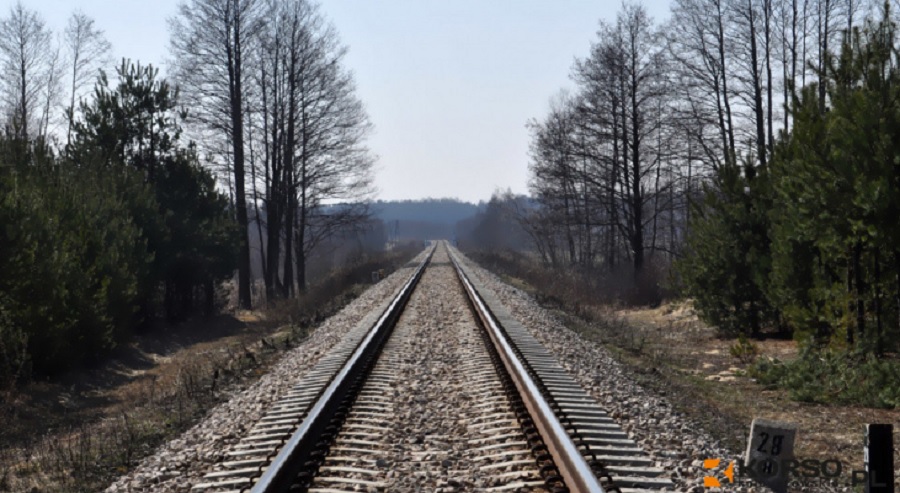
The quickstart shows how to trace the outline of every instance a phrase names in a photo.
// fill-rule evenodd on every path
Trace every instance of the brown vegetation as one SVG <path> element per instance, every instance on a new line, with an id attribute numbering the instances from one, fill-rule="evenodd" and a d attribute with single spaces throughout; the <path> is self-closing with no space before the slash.
<path id="1" fill-rule="evenodd" d="M 0 430 L 0 491 L 100 491 L 116 476 L 126 472 L 160 444 L 186 430 L 232 390 L 247 385 L 261 375 L 285 351 L 303 340 L 320 322 L 341 308 L 364 290 L 372 271 L 383 269 L 389 272 L 404 264 L 415 252 L 411 249 L 402 249 L 363 260 L 336 272 L 311 288 L 298 301 L 280 301 L 267 310 L 238 312 L 210 318 L 193 319 L 176 327 L 165 327 L 137 338 L 98 368 L 71 373 L 53 380 L 36 382 L 5 392 L 0 401 L 0 416 L 5 424 Z"/>

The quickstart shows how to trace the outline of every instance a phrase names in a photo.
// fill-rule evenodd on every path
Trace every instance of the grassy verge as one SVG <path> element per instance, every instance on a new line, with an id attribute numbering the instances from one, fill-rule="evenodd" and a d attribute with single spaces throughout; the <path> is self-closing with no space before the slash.
<path id="1" fill-rule="evenodd" d="M 98 370 L 70 374 L 53 381 L 33 383 L 0 396 L 0 415 L 5 421 L 0 430 L 0 491 L 81 492 L 102 491 L 115 477 L 128 471 L 161 444 L 188 429 L 234 390 L 248 386 L 274 364 L 284 352 L 302 342 L 318 323 L 342 308 L 368 287 L 372 270 L 390 272 L 408 262 L 419 251 L 407 249 L 374 256 L 340 270 L 307 291 L 299 300 L 279 302 L 267 310 L 192 322 L 173 331 L 145 337 Z"/>

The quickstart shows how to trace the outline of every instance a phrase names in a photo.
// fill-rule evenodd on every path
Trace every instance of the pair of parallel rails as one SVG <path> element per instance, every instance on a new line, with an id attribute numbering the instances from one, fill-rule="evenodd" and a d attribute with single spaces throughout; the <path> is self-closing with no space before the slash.
<path id="1" fill-rule="evenodd" d="M 518 407 L 516 414 L 545 484 L 543 490 L 555 492 L 638 493 L 673 489 L 673 484 L 653 462 L 559 364 L 553 356 L 517 321 L 512 318 L 490 290 L 480 283 L 447 244 L 435 244 L 381 313 L 370 313 L 290 391 L 280 399 L 213 471 L 205 475 L 205 482 L 194 486 L 195 491 L 270 493 L 307 490 L 313 482 L 355 399 L 438 247 L 445 248 L 474 313 L 482 328 L 498 372 Z"/>

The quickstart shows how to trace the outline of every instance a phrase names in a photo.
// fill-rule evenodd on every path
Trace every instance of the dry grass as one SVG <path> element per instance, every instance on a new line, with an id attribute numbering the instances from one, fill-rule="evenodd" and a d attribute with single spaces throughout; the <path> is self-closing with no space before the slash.
<path id="1" fill-rule="evenodd" d="M 199 319 L 171 328 L 165 328 L 139 337 L 100 368 L 73 373 L 48 381 L 34 382 L 0 396 L 0 417 L 5 421 L 0 430 L 0 491 L 31 492 L 93 492 L 103 490 L 116 476 L 125 473 L 160 444 L 187 429 L 227 395 L 229 389 L 248 384 L 266 372 L 285 350 L 297 345 L 319 323 L 361 293 L 372 270 L 385 269 L 389 272 L 406 263 L 417 251 L 405 250 L 366 260 L 339 272 L 310 290 L 298 303 L 276 303 L 270 310 L 237 312 L 208 319 Z"/>
<path id="2" fill-rule="evenodd" d="M 798 457 L 824 459 L 836 458 L 856 469 L 862 469 L 864 429 L 867 423 L 900 423 L 900 410 L 871 409 L 861 407 L 813 404 L 792 401 L 784 390 L 767 390 L 745 374 L 748 362 L 737 359 L 729 350 L 736 341 L 717 338 L 715 331 L 700 322 L 687 303 L 671 303 L 655 309 L 622 309 L 608 314 L 623 321 L 630 330 L 648 339 L 645 351 L 620 354 L 621 359 L 640 369 L 656 362 L 665 371 L 659 387 L 676 385 L 680 389 L 689 387 L 697 391 L 690 393 L 691 399 L 700 401 L 698 412 L 714 412 L 726 418 L 719 433 L 730 437 L 730 442 L 737 452 L 742 452 L 752 419 L 758 417 L 797 423 L 800 429 L 796 453 Z M 791 340 L 766 339 L 753 342 L 761 355 L 788 360 L 798 357 L 797 343 Z M 900 436 L 900 430 L 895 430 L 895 444 Z"/>
<path id="3" fill-rule="evenodd" d="M 63 387 L 56 381 L 19 389 L 15 410 L 7 416 L 9 442 L 0 447 L 0 491 L 100 491 L 117 475 L 125 472 L 162 442 L 185 430 L 226 395 L 229 387 L 259 377 L 281 352 L 303 337 L 303 331 L 295 326 L 269 330 L 261 324 L 246 324 L 241 332 L 194 343 L 180 344 L 167 351 L 147 353 L 143 346 L 153 344 L 141 340 L 133 346 L 133 352 L 145 354 L 153 363 L 148 369 L 132 365 L 137 360 L 112 362 L 104 368 L 82 376 L 79 383 L 58 394 L 56 406 L 46 401 L 46 395 Z M 94 379 L 105 372 L 117 383 L 107 387 Z M 41 426 L 42 419 L 53 426 Z"/>

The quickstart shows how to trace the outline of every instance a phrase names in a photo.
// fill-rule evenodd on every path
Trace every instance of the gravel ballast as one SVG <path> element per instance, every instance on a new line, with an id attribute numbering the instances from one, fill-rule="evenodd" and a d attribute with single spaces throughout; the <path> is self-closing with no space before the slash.
<path id="1" fill-rule="evenodd" d="M 345 424 L 310 491 L 338 491 L 437 492 L 484 491 L 490 488 L 506 488 L 510 491 L 545 491 L 540 473 L 501 381 L 494 371 L 481 331 L 444 247 L 439 247 L 400 318 L 354 408 L 359 415 Z M 367 416 L 377 408 L 377 417 Z"/>
<path id="2" fill-rule="evenodd" d="M 289 351 L 264 375 L 246 389 L 238 391 L 226 401 L 212 409 L 205 418 L 177 438 L 161 446 L 154 454 L 143 459 L 135 469 L 121 477 L 104 491 L 108 493 L 129 492 L 188 492 L 193 485 L 202 481 L 202 476 L 214 464 L 222 458 L 222 454 L 262 417 L 266 409 L 291 387 L 354 326 L 401 287 L 425 256 L 424 251 L 416 259 L 372 286 L 336 314 L 326 320 L 303 342 Z"/>
<path id="3" fill-rule="evenodd" d="M 514 318 L 518 320 L 559 360 L 562 365 L 601 405 L 638 444 L 646 450 L 659 466 L 670 472 L 677 491 L 696 493 L 714 491 L 703 486 L 703 477 L 710 473 L 703 468 L 703 459 L 723 458 L 722 468 L 731 460 L 737 460 L 739 454 L 729 450 L 715 438 L 704 431 L 698 423 L 676 410 L 664 395 L 659 395 L 639 385 L 626 367 L 618 362 L 602 345 L 586 339 L 566 326 L 558 316 L 543 308 L 528 294 L 504 282 L 494 274 L 462 256 L 473 272 L 487 287 L 492 290 Z M 812 483 L 792 484 L 790 491 L 817 492 L 837 492 L 852 491 L 847 487 Z M 745 479 L 722 490 L 749 493 L 772 491 Z"/>
<path id="4" fill-rule="evenodd" d="M 525 327 L 558 358 L 562 366 L 600 403 L 603 408 L 660 466 L 669 471 L 678 492 L 694 492 L 717 491 L 704 488 L 702 479 L 709 471 L 703 470 L 703 460 L 709 458 L 737 459 L 739 452 L 731 451 L 704 430 L 698 422 L 676 410 L 666 396 L 640 386 L 628 368 L 621 364 L 601 345 L 585 339 L 567 327 L 559 317 L 544 309 L 528 294 L 503 282 L 496 276 L 464 258 L 473 272 Z M 188 492 L 222 456 L 264 413 L 267 408 L 292 386 L 353 327 L 394 293 L 412 273 L 413 265 L 423 259 L 424 255 L 370 288 L 338 313 L 321 324 L 306 341 L 288 352 L 264 376 L 244 390 L 236 391 L 229 400 L 213 408 L 204 419 L 179 437 L 160 447 L 153 455 L 146 458 L 131 472 L 114 482 L 106 492 Z M 430 407 L 429 402 L 421 402 L 415 413 L 397 408 L 407 419 L 431 416 L 439 417 L 443 409 Z M 807 484 L 793 486 L 790 491 L 826 492 L 851 491 L 848 487 L 834 487 L 823 484 Z M 746 480 L 721 490 L 747 493 L 771 491 Z M 442 310 L 456 310 L 438 305 L 426 318 L 443 317 Z M 444 373 L 442 362 L 432 369 L 438 376 Z M 402 470 L 392 461 L 396 470 L 392 476 L 396 482 Z M 451 322 L 434 320 L 435 328 Z M 472 481 L 464 485 L 478 489 L 477 482 Z M 448 429 L 439 435 L 453 434 Z"/>

